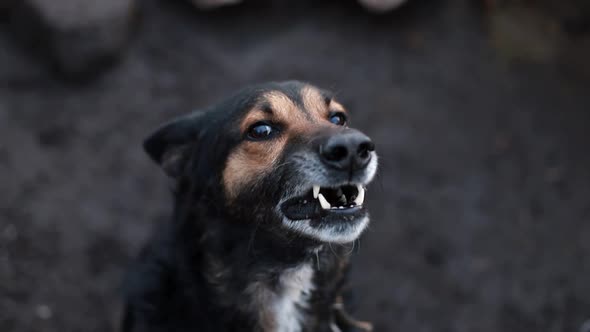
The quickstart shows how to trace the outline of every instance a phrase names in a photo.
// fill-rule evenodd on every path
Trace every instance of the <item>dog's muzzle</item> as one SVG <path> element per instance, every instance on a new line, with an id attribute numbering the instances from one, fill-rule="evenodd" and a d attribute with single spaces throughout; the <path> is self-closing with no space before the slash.
<path id="1" fill-rule="evenodd" d="M 374 144 L 365 134 L 353 129 L 346 129 L 316 140 L 314 151 L 309 151 L 298 155 L 294 164 L 296 172 L 300 174 L 296 183 L 291 188 L 287 188 L 288 195 L 282 199 L 278 209 L 284 217 L 283 223 L 290 228 L 324 241 L 344 242 L 354 240 L 362 232 L 368 221 L 368 211 L 364 208 L 366 187 L 374 177 L 377 166 L 377 157 Z"/>

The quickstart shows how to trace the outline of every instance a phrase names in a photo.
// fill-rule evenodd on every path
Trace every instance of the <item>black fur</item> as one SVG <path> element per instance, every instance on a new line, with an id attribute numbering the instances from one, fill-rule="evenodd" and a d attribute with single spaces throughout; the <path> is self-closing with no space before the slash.
<path id="1" fill-rule="evenodd" d="M 238 128 L 239 120 L 263 91 L 280 90 L 300 104 L 298 92 L 302 83 L 292 82 L 285 84 L 274 83 L 247 88 L 211 109 L 172 121 L 159 129 L 144 142 L 145 151 L 176 181 L 173 220 L 160 227 L 132 267 L 126 282 L 126 307 L 122 326 L 123 332 L 171 331 L 175 332 L 214 331 L 262 331 L 250 299 L 243 294 L 252 282 L 259 281 L 273 288 L 283 270 L 308 262 L 313 266 L 315 290 L 312 294 L 303 331 L 332 331 L 329 324 L 334 321 L 333 304 L 342 293 L 350 248 L 345 245 L 328 245 L 283 228 L 269 212 L 283 184 L 296 180 L 288 169 L 258 181 L 228 206 L 221 187 L 223 170 L 228 154 L 243 138 Z M 340 326 L 342 331 L 353 330 L 348 326 Z M 306 145 L 309 141 L 303 140 L 295 144 Z"/>

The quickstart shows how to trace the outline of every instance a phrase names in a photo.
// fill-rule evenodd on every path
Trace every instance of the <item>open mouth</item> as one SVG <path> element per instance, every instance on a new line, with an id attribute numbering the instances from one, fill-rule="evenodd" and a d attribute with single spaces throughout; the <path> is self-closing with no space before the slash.
<path id="1" fill-rule="evenodd" d="M 348 215 L 357 213 L 362 210 L 365 197 L 365 188 L 359 184 L 353 184 L 334 187 L 327 187 L 313 186 L 305 195 L 288 199 L 280 206 L 286 217 L 292 220 L 313 219 L 332 214 Z"/>

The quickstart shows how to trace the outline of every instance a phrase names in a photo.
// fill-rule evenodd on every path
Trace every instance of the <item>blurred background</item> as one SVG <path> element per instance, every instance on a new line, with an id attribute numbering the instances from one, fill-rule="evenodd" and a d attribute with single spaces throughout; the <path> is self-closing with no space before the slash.
<path id="1" fill-rule="evenodd" d="M 590 3 L 586 0 L 447 0 L 361 0 L 300 0 L 296 1 L 224 0 L 0 0 L 0 331 L 115 331 L 121 304 L 120 286 L 126 268 L 156 223 L 166 221 L 171 211 L 168 179 L 142 152 L 141 140 L 164 120 L 213 103 L 243 86 L 262 81 L 300 79 L 334 91 L 353 114 L 352 123 L 372 136 L 381 157 L 380 173 L 368 196 L 373 219 L 354 259 L 352 281 L 356 293 L 358 318 L 374 321 L 377 331 L 479 331 L 483 332 L 590 331 Z"/>

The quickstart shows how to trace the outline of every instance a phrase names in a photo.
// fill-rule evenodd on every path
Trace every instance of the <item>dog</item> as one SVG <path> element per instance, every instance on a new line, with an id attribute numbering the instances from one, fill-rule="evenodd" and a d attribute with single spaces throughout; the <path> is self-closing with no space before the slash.
<path id="1" fill-rule="evenodd" d="M 269 332 L 328 331 L 371 331 L 371 323 L 354 320 L 344 309 L 347 290 L 345 282 L 349 264 L 350 246 L 368 226 L 369 216 L 364 203 L 366 188 L 376 174 L 378 160 L 373 142 L 363 133 L 349 127 L 349 114 L 332 93 L 302 82 L 291 81 L 250 86 L 210 108 L 183 116 L 163 125 L 144 141 L 144 150 L 175 182 L 173 220 L 159 228 L 131 268 L 126 285 L 126 299 L 122 330 L 126 332 L 251 331 Z"/>

